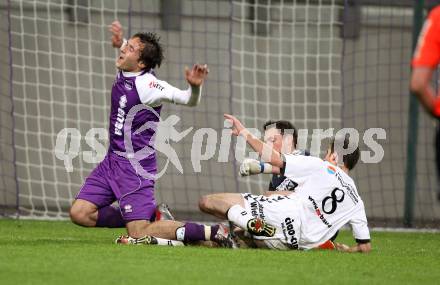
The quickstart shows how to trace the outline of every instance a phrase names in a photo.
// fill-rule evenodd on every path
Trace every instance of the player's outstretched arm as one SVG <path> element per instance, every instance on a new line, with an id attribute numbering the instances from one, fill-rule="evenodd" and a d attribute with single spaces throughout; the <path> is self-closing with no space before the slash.
<path id="1" fill-rule="evenodd" d="M 232 134 L 239 136 L 239 135 L 244 137 L 249 145 L 257 152 L 258 152 L 263 161 L 265 161 L 275 167 L 282 168 L 284 164 L 280 153 L 276 151 L 271 147 L 260 140 L 249 132 L 242 124 L 237 118 L 232 115 L 228 114 L 224 114 L 224 117 L 232 122 Z"/>
<path id="2" fill-rule="evenodd" d="M 182 105 L 195 106 L 200 103 L 202 85 L 209 71 L 207 65 L 202 65 L 196 64 L 190 69 L 186 68 L 185 73 L 186 79 L 190 86 L 187 90 L 182 90 L 169 84 L 165 81 L 159 80 L 152 75 L 147 74 L 144 78 L 146 80 L 140 80 L 135 83 L 140 93 L 141 103 L 152 106 L 156 106 L 166 102 Z"/>
<path id="3" fill-rule="evenodd" d="M 161 102 L 169 102 L 181 105 L 185 105 L 193 107 L 199 104 L 201 96 L 202 85 L 206 77 L 209 72 L 209 70 L 206 64 L 202 65 L 196 64 L 190 69 L 185 67 L 185 75 L 186 79 L 190 86 L 187 90 L 181 90 L 175 87 L 164 81 L 154 79 L 153 84 L 157 84 L 163 87 L 159 92 L 157 88 L 153 92 L 158 92 L 157 96 L 144 96 L 146 97 L 155 98 L 153 97 L 159 98 Z M 152 103 L 150 102 L 144 102 L 142 103 Z M 154 90 L 150 88 L 149 91 Z"/>
<path id="4" fill-rule="evenodd" d="M 124 42 L 122 25 L 120 23 L 118 20 L 116 20 L 109 26 L 109 30 L 111 33 L 111 38 L 112 46 L 116 48 L 121 48 Z"/>
<path id="5" fill-rule="evenodd" d="M 335 243 L 336 249 L 343 252 L 353 253 L 356 252 L 365 253 L 369 253 L 371 250 L 371 243 L 367 242 L 369 243 L 358 243 L 357 245 L 350 247 L 344 244 L 340 243 Z"/>

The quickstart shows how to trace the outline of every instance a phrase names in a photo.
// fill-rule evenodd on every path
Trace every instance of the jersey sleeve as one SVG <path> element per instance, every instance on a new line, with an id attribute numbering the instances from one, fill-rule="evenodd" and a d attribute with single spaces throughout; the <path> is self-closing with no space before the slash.
<path id="1" fill-rule="evenodd" d="M 412 61 L 412 67 L 426 67 L 435 68 L 439 64 L 440 60 L 440 6 L 432 10 L 427 18 L 421 31 L 419 36 L 417 45 Z"/>
<path id="2" fill-rule="evenodd" d="M 352 228 L 353 234 L 354 237 L 357 243 L 366 243 L 370 242 L 370 234 L 367 220 L 363 203 L 362 203 L 356 212 L 352 217 L 349 222 Z"/>
<path id="3" fill-rule="evenodd" d="M 309 156 L 290 154 L 284 156 L 284 166 L 282 170 L 282 175 L 283 175 L 289 178 L 297 178 L 307 176 L 318 171 L 323 168 L 324 162 L 320 158 Z"/>
<path id="4" fill-rule="evenodd" d="M 151 106 L 159 106 L 164 102 L 179 103 L 183 103 L 185 102 L 180 102 L 180 98 L 190 97 L 191 93 L 191 89 L 185 90 L 181 90 L 173 86 L 165 81 L 159 80 L 152 75 L 147 73 L 147 74 L 140 76 L 136 79 L 136 88 L 139 94 L 140 99 L 142 103 Z"/>

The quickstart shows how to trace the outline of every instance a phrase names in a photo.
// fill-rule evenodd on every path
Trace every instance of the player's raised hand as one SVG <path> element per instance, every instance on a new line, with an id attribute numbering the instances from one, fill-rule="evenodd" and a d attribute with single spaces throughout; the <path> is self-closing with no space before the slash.
<path id="1" fill-rule="evenodd" d="M 204 80 L 207 76 L 209 72 L 208 66 L 206 64 L 202 65 L 198 64 L 196 64 L 190 69 L 187 67 L 185 67 L 185 74 L 187 82 L 192 86 L 200 86 L 202 85 Z"/>
<path id="2" fill-rule="evenodd" d="M 242 123 L 234 116 L 229 114 L 224 114 L 225 119 L 229 120 L 232 124 L 232 134 L 236 135 L 234 136 L 242 135 L 246 135 L 245 132 L 246 130 Z"/>
<path id="3" fill-rule="evenodd" d="M 111 32 L 112 36 L 111 35 L 112 46 L 116 48 L 120 48 L 122 46 L 123 42 L 123 31 L 122 26 L 118 20 L 115 20 L 109 27 L 109 31 Z"/>

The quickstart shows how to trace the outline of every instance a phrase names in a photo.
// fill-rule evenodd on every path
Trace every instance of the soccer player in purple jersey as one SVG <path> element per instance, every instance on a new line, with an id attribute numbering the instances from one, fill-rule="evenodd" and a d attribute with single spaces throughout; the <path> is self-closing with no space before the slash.
<path id="1" fill-rule="evenodd" d="M 156 232 L 149 232 L 150 221 L 154 219 L 156 204 L 154 197 L 154 178 L 157 168 L 155 151 L 151 151 L 138 161 L 142 169 L 134 168 L 130 160 L 135 153 L 147 147 L 154 150 L 154 137 L 161 109 L 163 103 L 167 102 L 191 106 L 196 106 L 200 100 L 202 84 L 208 73 L 207 65 L 194 65 L 191 70 L 185 69 L 185 76 L 190 88 L 181 90 L 163 81 L 157 79 L 153 70 L 161 65 L 163 58 L 163 49 L 159 42 L 159 37 L 153 33 L 137 33 L 127 41 L 123 39 L 122 27 L 119 22 L 115 20 L 110 27 L 113 46 L 121 49 L 115 64 L 118 71 L 112 87 L 109 132 L 110 145 L 106 157 L 88 176 L 80 190 L 70 210 L 71 221 L 79 225 L 89 227 L 126 227 L 129 236 L 133 238 L 140 238 Z M 145 105 L 149 107 L 139 109 L 131 120 L 131 128 L 126 125 L 131 108 Z M 120 209 L 110 206 L 114 201 L 118 201 Z M 139 132 L 147 122 L 151 126 Z M 142 171 L 152 176 L 139 175 Z M 131 143 L 130 147 L 126 145 L 127 138 Z"/>

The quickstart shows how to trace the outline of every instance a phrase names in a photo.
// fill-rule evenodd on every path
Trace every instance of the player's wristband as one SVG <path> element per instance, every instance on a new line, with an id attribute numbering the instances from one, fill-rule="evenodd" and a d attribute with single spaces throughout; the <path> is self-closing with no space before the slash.
<path id="1" fill-rule="evenodd" d="M 440 97 L 438 97 L 435 99 L 433 111 L 433 115 L 436 117 L 440 117 Z"/>
<path id="2" fill-rule="evenodd" d="M 265 163 L 260 161 L 260 173 L 271 174 L 272 172 L 272 165 L 268 163 Z"/>

